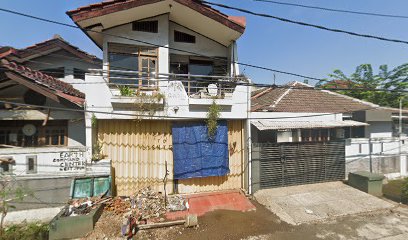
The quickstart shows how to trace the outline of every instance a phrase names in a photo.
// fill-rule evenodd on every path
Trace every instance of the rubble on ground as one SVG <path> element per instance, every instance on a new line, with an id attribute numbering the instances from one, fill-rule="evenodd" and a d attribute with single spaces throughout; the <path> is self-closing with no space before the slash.
<path id="1" fill-rule="evenodd" d="M 105 205 L 104 209 L 117 215 L 127 217 L 131 215 L 135 217 L 140 221 L 145 221 L 153 219 L 158 219 L 163 216 L 166 212 L 173 211 L 181 211 L 186 210 L 186 201 L 182 196 L 176 195 L 167 196 L 167 203 L 165 197 L 161 192 L 154 191 L 149 187 L 145 188 L 141 189 L 132 196 L 126 197 L 113 197 L 99 196 L 95 197 L 70 200 L 69 204 L 66 208 L 64 216 L 72 216 L 88 214 L 93 209 L 103 203 Z"/>
<path id="2" fill-rule="evenodd" d="M 96 197 L 77 199 L 72 199 L 67 203 L 69 204 L 65 207 L 63 217 L 82 215 L 85 215 L 92 211 L 92 210 L 97 208 L 100 204 L 102 204 L 111 200 L 111 197 L 107 197 L 100 196 Z"/>

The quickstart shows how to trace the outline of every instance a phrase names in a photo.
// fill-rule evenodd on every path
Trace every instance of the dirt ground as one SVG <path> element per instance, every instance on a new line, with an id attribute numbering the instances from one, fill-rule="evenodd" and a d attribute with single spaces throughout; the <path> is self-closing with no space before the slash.
<path id="1" fill-rule="evenodd" d="M 323 222 L 310 224 L 303 224 L 296 227 L 280 221 L 278 217 L 274 215 L 261 205 L 256 202 L 253 202 L 258 209 L 250 212 L 243 212 L 220 210 L 208 213 L 204 216 L 199 218 L 199 226 L 195 228 L 185 228 L 181 226 L 139 231 L 134 239 L 162 239 L 199 240 L 210 239 L 215 240 L 234 239 L 256 240 L 279 239 L 299 239 L 303 240 L 312 239 L 408 239 L 408 206 L 401 206 L 395 209 L 337 218 Z M 84 239 L 125 239 L 120 234 L 120 227 L 122 223 L 122 219 L 105 211 L 97 223 L 94 231 Z"/>

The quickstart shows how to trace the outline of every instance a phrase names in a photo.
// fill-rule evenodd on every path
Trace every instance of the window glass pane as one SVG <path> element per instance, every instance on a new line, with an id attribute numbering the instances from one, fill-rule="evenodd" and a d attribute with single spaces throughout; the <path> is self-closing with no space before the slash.
<path id="1" fill-rule="evenodd" d="M 63 78 L 65 77 L 64 68 L 65 67 L 61 67 L 59 68 L 54 68 L 46 69 L 42 69 L 41 72 L 46 74 L 55 78 Z"/>
<path id="2" fill-rule="evenodd" d="M 34 159 L 33 158 L 29 158 L 28 161 L 28 169 L 29 171 L 33 171 L 34 169 Z"/>
<path id="3" fill-rule="evenodd" d="M 65 132 L 66 131 L 62 130 L 60 136 L 60 145 L 65 145 Z"/>
<path id="4" fill-rule="evenodd" d="M 109 56 L 109 62 L 110 70 L 135 71 L 138 71 L 138 56 L 136 55 L 110 53 Z M 128 78 L 136 78 L 138 74 L 134 73 L 127 73 L 119 72 L 121 73 L 114 72 L 110 72 L 109 76 L 111 77 L 109 81 L 113 83 L 126 84 L 132 84 L 136 83 L 136 79 L 125 79 Z"/>
<path id="5" fill-rule="evenodd" d="M 195 75 L 211 75 L 213 72 L 213 66 L 211 65 L 205 65 L 189 64 L 189 70 L 190 74 Z"/>

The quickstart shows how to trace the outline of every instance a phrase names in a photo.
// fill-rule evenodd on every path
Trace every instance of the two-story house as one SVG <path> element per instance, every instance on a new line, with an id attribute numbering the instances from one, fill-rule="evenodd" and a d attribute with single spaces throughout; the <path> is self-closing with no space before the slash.
<path id="1" fill-rule="evenodd" d="M 87 132 L 87 138 L 94 138 L 93 147 L 99 149 L 111 159 L 115 184 L 118 195 L 127 195 L 146 185 L 161 191 L 165 185 L 168 192 L 186 193 L 246 188 L 245 165 L 246 158 L 245 135 L 249 105 L 249 87 L 239 83 L 246 80 L 239 77 L 239 69 L 236 42 L 245 31 L 245 18 L 226 15 L 196 0 L 122 0 L 97 3 L 66 12 L 71 18 L 103 51 L 103 68 L 86 75 L 85 82 L 91 84 L 85 86 L 87 109 L 95 112 L 92 119 L 97 123 L 93 130 Z M 209 125 L 210 120 L 216 120 L 216 131 L 211 134 L 209 128 L 214 130 L 214 121 Z M 92 125 L 89 118 L 87 125 Z"/>

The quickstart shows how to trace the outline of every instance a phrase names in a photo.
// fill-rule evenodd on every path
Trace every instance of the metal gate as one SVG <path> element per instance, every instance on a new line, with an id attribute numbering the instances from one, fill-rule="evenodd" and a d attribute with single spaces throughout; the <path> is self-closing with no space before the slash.
<path id="1" fill-rule="evenodd" d="M 330 141 L 332 142 L 290 143 L 262 144 L 256 143 L 252 145 L 252 188 L 254 192 L 260 189 L 286 186 L 306 184 L 331 181 L 343 180 L 345 177 L 345 141 Z"/>

